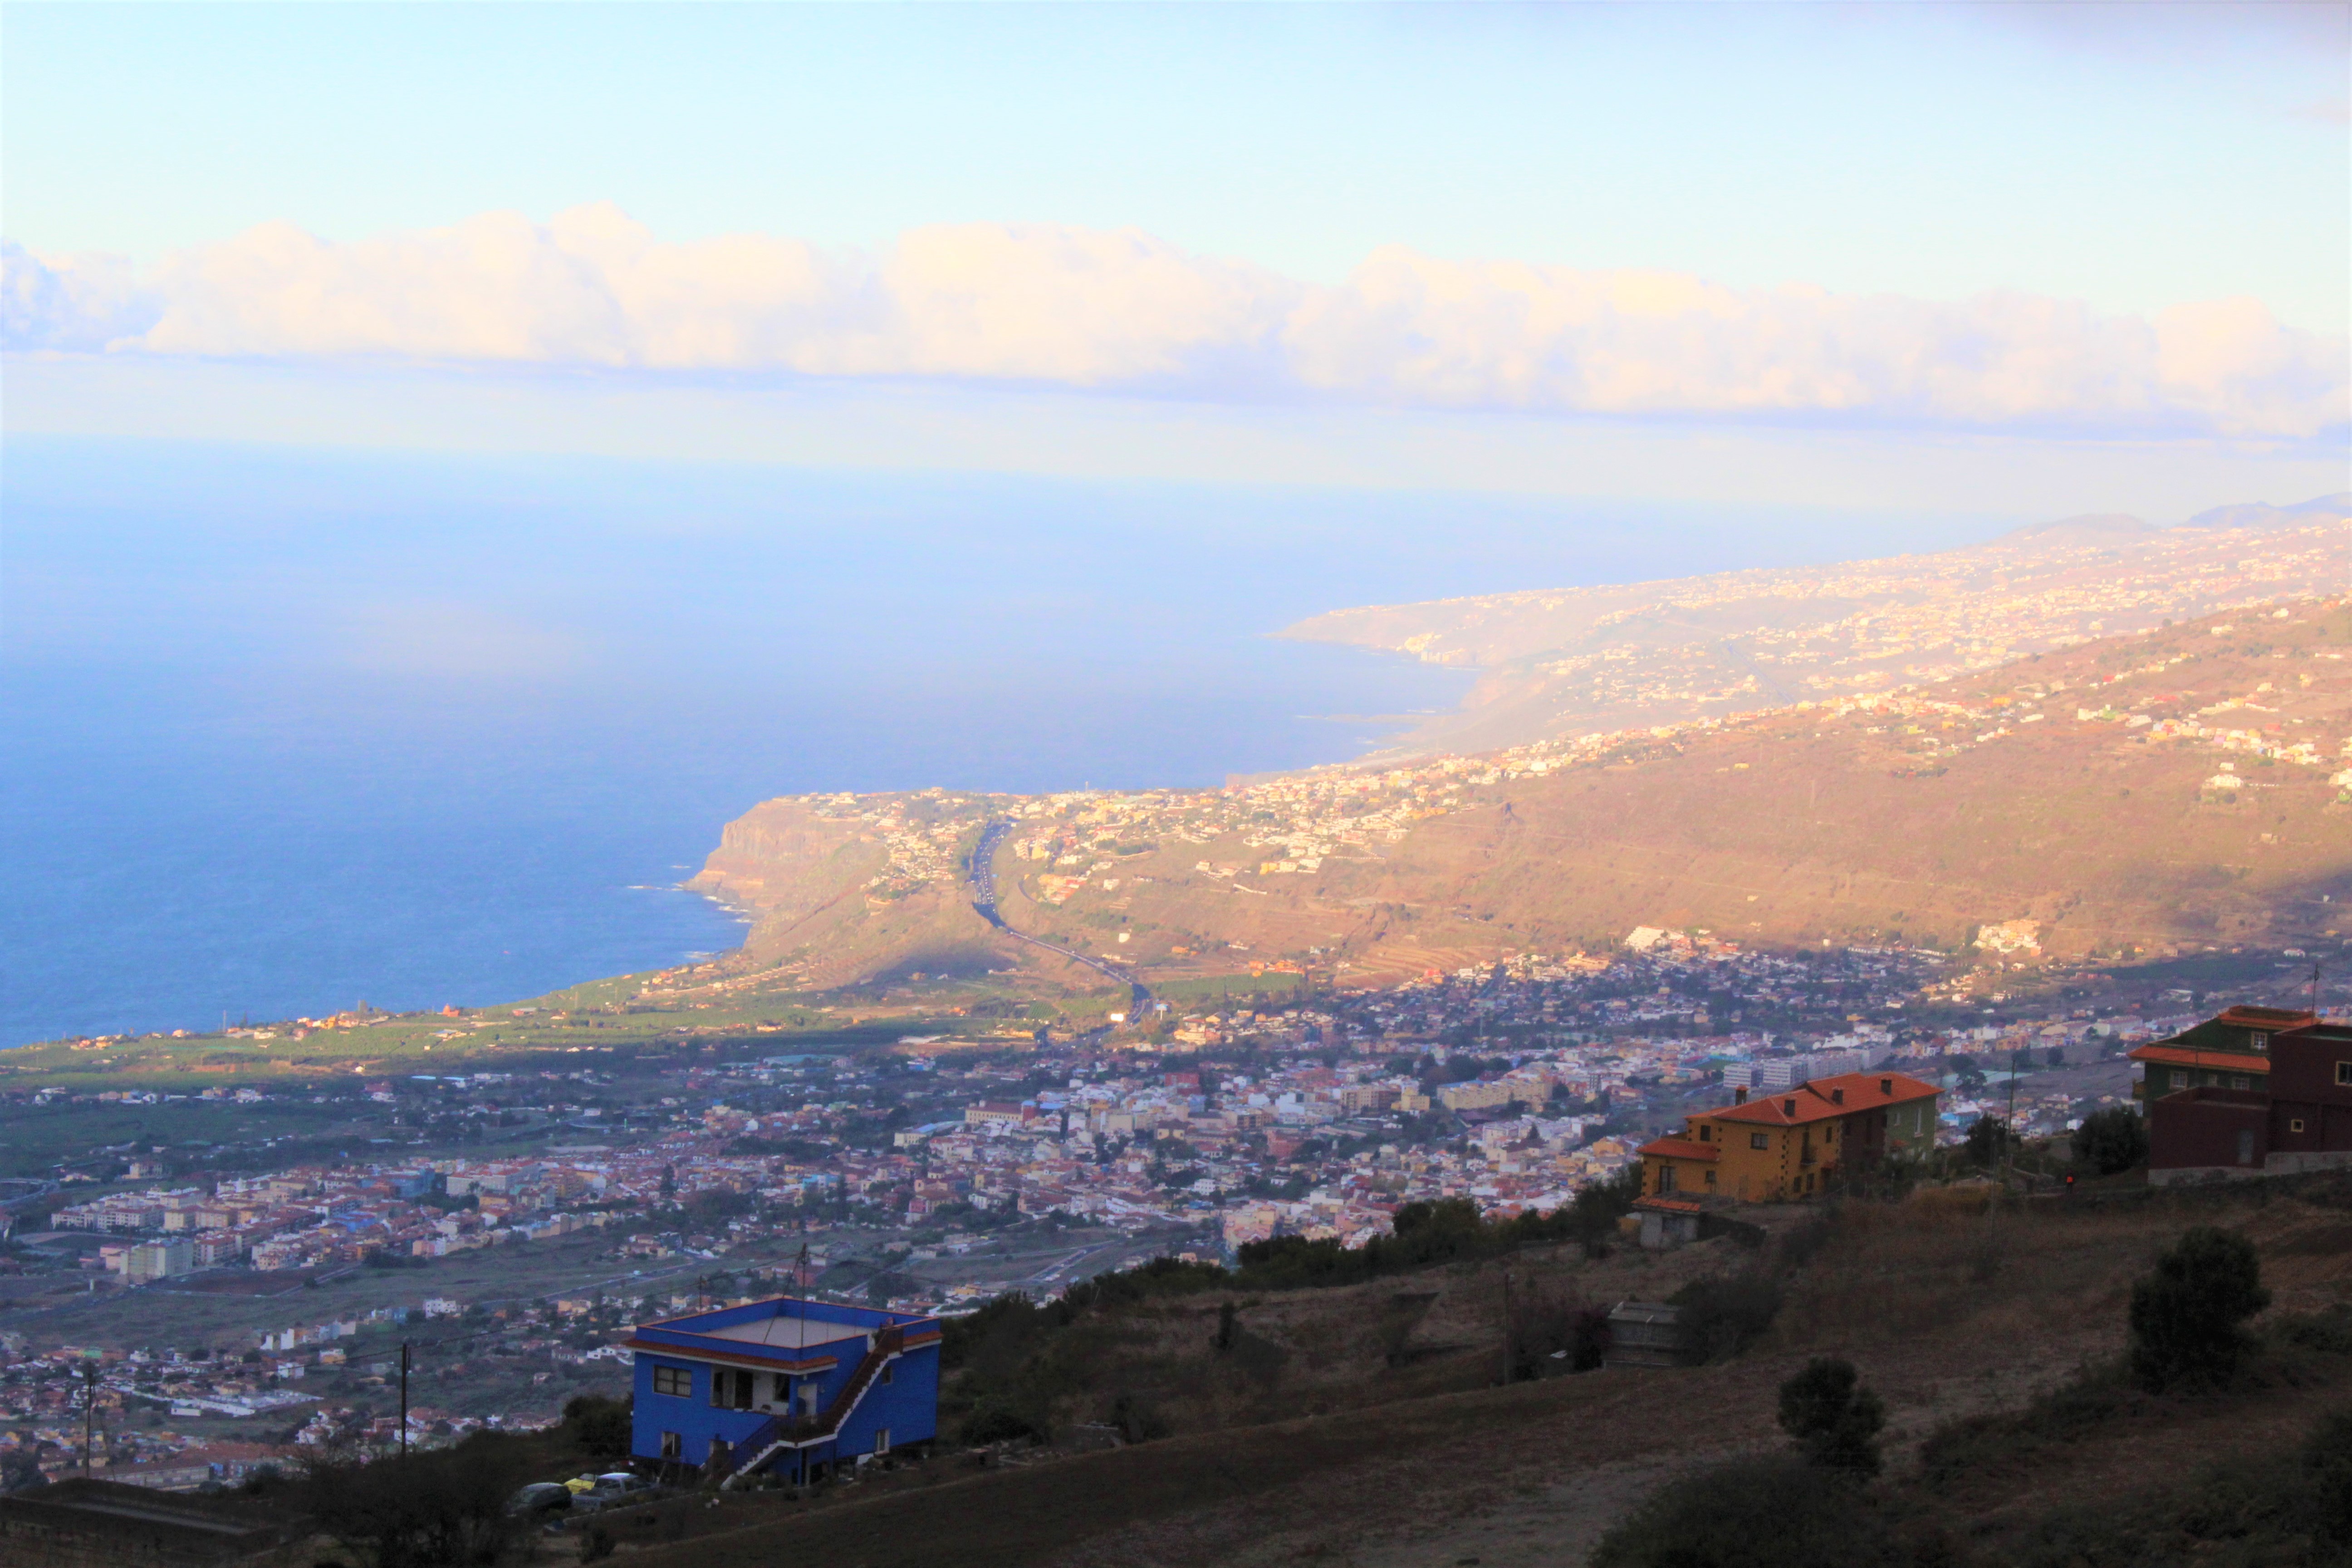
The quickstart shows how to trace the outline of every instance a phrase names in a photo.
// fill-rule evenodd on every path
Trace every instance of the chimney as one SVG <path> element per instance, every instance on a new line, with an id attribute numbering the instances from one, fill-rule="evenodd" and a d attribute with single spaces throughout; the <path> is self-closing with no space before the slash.
<path id="1" fill-rule="evenodd" d="M 1793 1117 L 1797 1114 L 1797 1102 L 1793 1098 L 1783 1100 L 1784 1114 Z"/>
<path id="2" fill-rule="evenodd" d="M 1749 1089 L 1745 1086 L 1736 1086 L 1735 1090 L 1735 1105 L 1746 1104 Z"/>
<path id="3" fill-rule="evenodd" d="M 1893 1090 L 1892 1078 L 1882 1078 L 1879 1081 L 1879 1085 L 1882 1094 L 1891 1097 Z"/>
<path id="4" fill-rule="evenodd" d="M 1843 1105 L 1844 1091 L 1843 1088 L 1832 1089 L 1831 1099 L 1833 1104 Z"/>

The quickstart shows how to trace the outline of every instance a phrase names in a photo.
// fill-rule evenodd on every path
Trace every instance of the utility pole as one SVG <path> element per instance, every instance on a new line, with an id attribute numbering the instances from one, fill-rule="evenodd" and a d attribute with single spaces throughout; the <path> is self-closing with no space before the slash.
<path id="1" fill-rule="evenodd" d="M 85 1480 L 91 1476 L 93 1465 L 93 1440 L 95 1401 L 101 1373 L 100 1363 L 95 1359 L 86 1359 L 81 1369 L 85 1386 L 85 1435 L 83 1447 L 83 1472 Z"/>
<path id="2" fill-rule="evenodd" d="M 1513 1380 L 1514 1370 L 1513 1342 L 1513 1320 L 1510 1271 L 1507 1268 L 1501 1274 L 1502 1294 L 1502 1363 L 1500 1383 L 1507 1384 Z"/>
<path id="3" fill-rule="evenodd" d="M 404 1460 L 407 1458 L 409 1436 L 408 1410 L 408 1378 L 412 1364 L 412 1347 L 409 1342 L 404 1341 L 400 1346 L 399 1384 L 399 1443 L 400 1458 Z"/>
<path id="4" fill-rule="evenodd" d="M 2004 1127 L 2004 1156 L 2010 1181 L 2013 1183 L 2015 1173 L 2014 1152 L 2018 1142 L 2015 1131 L 2015 1103 L 2020 1058 L 2022 1054 L 2022 1047 L 2013 1047 L 2008 1084 L 2007 1110 Z"/>

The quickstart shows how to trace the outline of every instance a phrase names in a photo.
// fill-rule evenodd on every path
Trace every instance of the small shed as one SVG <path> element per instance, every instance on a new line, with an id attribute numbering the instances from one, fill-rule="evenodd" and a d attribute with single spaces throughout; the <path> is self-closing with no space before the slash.
<path id="1" fill-rule="evenodd" d="M 1669 1304 L 1626 1300 L 1611 1310 L 1608 1320 L 1611 1336 L 1606 1360 L 1609 1366 L 1677 1366 L 1685 1362 L 1685 1333 L 1682 1321 L 1682 1309 Z"/>
<path id="2" fill-rule="evenodd" d="M 1640 1199 L 1633 1205 L 1639 1219 L 1638 1244 L 1646 1250 L 1664 1250 L 1699 1239 L 1704 1208 L 1698 1201 L 1658 1196 Z"/>

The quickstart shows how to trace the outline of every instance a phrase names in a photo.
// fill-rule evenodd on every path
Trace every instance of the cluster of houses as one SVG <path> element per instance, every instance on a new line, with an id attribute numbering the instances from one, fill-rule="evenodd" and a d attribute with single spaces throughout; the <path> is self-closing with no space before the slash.
<path id="1" fill-rule="evenodd" d="M 2241 1005 L 2127 1052 L 2134 1066 L 2134 1098 L 2144 1106 L 2149 1137 L 2148 1182 L 2164 1186 L 2352 1166 L 2352 1023 L 2326 1020 L 2312 1011 Z M 1735 1088 L 1731 1103 L 1688 1117 L 1683 1130 L 1641 1146 L 1644 1237 L 1667 1239 L 1693 1235 L 1699 1216 L 1717 1205 L 1806 1199 L 1893 1155 L 1933 1147 L 1937 1123 L 1937 1086 L 1901 1072 L 1874 1068 L 1780 1087 Z"/>

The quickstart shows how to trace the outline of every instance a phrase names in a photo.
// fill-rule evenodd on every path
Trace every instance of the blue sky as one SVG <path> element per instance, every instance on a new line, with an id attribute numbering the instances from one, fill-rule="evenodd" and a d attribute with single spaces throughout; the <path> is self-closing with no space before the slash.
<path id="1" fill-rule="evenodd" d="M 589 374 L 604 399 L 692 388 L 750 418 L 825 376 L 946 389 L 976 424 L 1051 448 L 1056 419 L 1171 421 L 1268 430 L 1267 406 L 1309 404 L 1370 456 L 1399 409 L 1438 431 L 1483 415 L 1528 449 L 1622 419 L 1743 430 L 1827 474 L 1855 431 L 1898 454 L 1956 439 L 2021 441 L 2016 507 L 2045 476 L 2105 473 L 2124 442 L 2158 450 L 2156 471 L 2232 469 L 2214 483 L 2293 489 L 2341 467 L 2351 208 L 2341 6 L 16 5 L 4 13 L 10 346 L 49 357 L 16 376 L 15 428 L 137 435 L 167 376 L 126 361 L 167 354 L 221 374 L 202 417 L 226 418 L 252 363 L 293 360 L 416 411 L 486 363 L 541 369 L 504 385 L 543 446 Z M 587 268 L 587 293 L 550 314 L 541 278 Z M 227 433 L 271 439 L 266 401 Z M 1673 486 L 1674 462 L 1611 483 Z M 712 248 L 725 236 L 758 237 L 756 255 Z M 1181 468 L 1181 442 L 1139 467 Z"/>
<path id="2" fill-rule="evenodd" d="M 2347 207 L 2342 35 L 2292 16 L 2194 26 L 2157 7 L 2090 7 L 2079 31 L 2015 18 L 2021 7 L 1515 7 L 474 5 L 10 5 L 6 21 L 7 231 L 26 246 L 152 255 L 278 218 L 341 240 L 510 206 L 537 216 L 608 199 L 673 241 L 747 229 L 870 245 L 922 223 L 1034 221 L 1146 229 L 1181 247 L 1333 282 L 1379 245 L 1403 244 L 1443 256 L 1689 270 L 1734 285 L 1787 282 L 1940 298 L 2005 285 L 2129 310 L 2251 292 L 2294 325 L 2343 327 Z"/>

